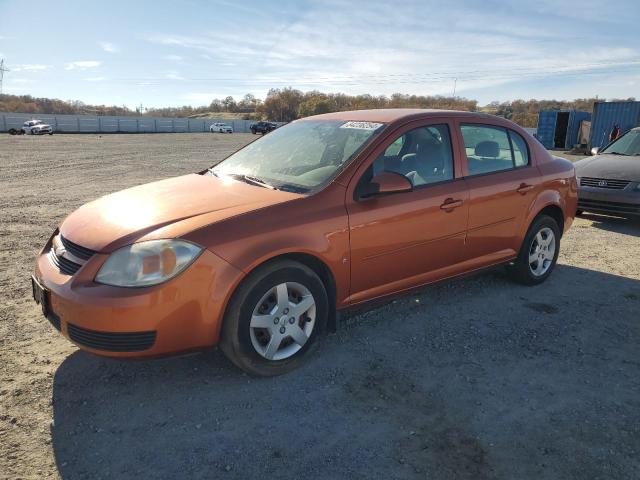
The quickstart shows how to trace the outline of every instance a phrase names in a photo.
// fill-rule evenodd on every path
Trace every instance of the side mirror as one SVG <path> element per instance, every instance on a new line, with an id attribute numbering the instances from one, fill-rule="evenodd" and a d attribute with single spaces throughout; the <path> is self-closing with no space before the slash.
<path id="1" fill-rule="evenodd" d="M 368 184 L 364 185 L 359 196 L 361 198 L 367 198 L 375 196 L 391 194 L 396 193 L 409 192 L 413 190 L 413 186 L 409 179 L 399 173 L 393 172 L 382 172 L 372 178 Z"/>
<path id="2" fill-rule="evenodd" d="M 591 155 L 595 155 L 594 156 L 599 154 L 599 150 L 601 150 L 597 147 L 593 147 L 591 150 Z"/>

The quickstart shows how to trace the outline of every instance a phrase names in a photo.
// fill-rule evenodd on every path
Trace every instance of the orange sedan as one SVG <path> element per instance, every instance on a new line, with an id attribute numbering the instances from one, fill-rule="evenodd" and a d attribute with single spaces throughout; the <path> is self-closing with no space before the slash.
<path id="1" fill-rule="evenodd" d="M 504 119 L 477 113 L 422 110 L 373 110 L 326 114 L 295 121 L 250 144 L 209 170 L 123 190 L 86 204 L 67 217 L 40 252 L 32 281 L 34 297 L 51 323 L 75 344 L 93 353 L 117 357 L 160 356 L 218 345 L 237 366 L 252 374 L 266 376 L 283 373 L 299 366 L 326 330 L 334 328 L 338 311 L 386 298 L 438 281 L 504 263 L 515 280 L 532 286 L 548 279 L 557 260 L 562 234 L 570 227 L 577 207 L 577 186 L 572 163 L 552 156 L 523 129 Z"/>

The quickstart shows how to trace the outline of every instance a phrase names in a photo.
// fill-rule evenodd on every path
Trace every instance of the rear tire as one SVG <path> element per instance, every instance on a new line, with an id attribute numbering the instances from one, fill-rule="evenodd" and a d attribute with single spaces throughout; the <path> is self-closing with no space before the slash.
<path id="1" fill-rule="evenodd" d="M 518 256 L 514 263 L 508 266 L 507 270 L 511 278 L 517 282 L 526 285 L 536 285 L 545 281 L 551 274 L 556 264 L 560 248 L 560 230 L 558 224 L 552 217 L 545 215 L 538 215 L 531 224 L 523 242 Z"/>
<path id="2" fill-rule="evenodd" d="M 266 377 L 284 374 L 301 366 L 317 346 L 318 340 L 325 332 L 329 309 L 328 297 L 324 284 L 315 272 L 303 264 L 288 259 L 266 264 L 250 274 L 241 284 L 233 295 L 226 310 L 221 334 L 220 347 L 227 357 L 237 366 L 251 375 Z"/>

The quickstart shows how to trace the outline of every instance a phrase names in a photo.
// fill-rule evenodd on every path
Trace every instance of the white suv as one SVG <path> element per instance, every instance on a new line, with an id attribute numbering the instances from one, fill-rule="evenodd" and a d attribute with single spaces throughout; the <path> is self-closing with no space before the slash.
<path id="1" fill-rule="evenodd" d="M 50 125 L 46 124 L 39 120 L 32 120 L 24 122 L 24 123 L 21 129 L 21 133 L 28 134 L 37 135 L 46 134 L 53 135 L 53 129 Z"/>
<path id="2" fill-rule="evenodd" d="M 215 133 L 213 132 L 224 133 L 233 133 L 233 130 L 231 126 L 225 123 L 215 123 L 210 126 L 210 132 Z"/>

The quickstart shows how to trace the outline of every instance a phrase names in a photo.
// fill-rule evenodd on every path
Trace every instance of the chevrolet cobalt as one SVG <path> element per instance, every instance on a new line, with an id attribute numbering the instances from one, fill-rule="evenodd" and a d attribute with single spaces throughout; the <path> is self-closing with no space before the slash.
<path id="1" fill-rule="evenodd" d="M 207 170 L 135 187 L 94 200 L 67 216 L 39 253 L 32 281 L 33 295 L 51 324 L 78 346 L 93 353 L 117 357 L 151 357 L 219 346 L 236 365 L 253 375 L 270 376 L 288 372 L 306 359 L 326 331 L 335 327 L 337 312 L 394 296 L 418 287 L 493 266 L 505 265 L 514 279 L 526 285 L 537 285 L 550 277 L 558 257 L 561 238 L 572 222 L 577 208 L 577 181 L 572 163 L 552 156 L 522 128 L 504 119 L 478 113 L 396 109 L 332 113 L 294 121 L 257 140 Z"/>

